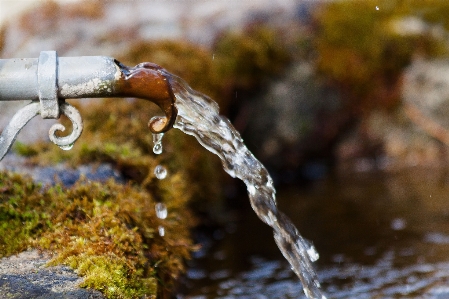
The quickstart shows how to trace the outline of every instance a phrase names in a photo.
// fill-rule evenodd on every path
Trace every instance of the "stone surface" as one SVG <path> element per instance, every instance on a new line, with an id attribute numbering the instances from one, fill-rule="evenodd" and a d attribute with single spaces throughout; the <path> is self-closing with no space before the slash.
<path id="1" fill-rule="evenodd" d="M 449 129 L 449 104 L 449 75 L 449 60 L 416 60 L 408 67 L 404 73 L 403 100 L 407 103 L 416 106 L 421 112 L 430 117 L 442 125 Z"/>
<path id="2" fill-rule="evenodd" d="M 80 288 L 78 285 L 82 282 L 82 278 L 78 277 L 76 273 L 67 266 L 57 266 L 47 267 L 46 265 L 50 258 L 48 255 L 40 253 L 36 250 L 22 252 L 17 255 L 0 259 L 0 299 L 101 299 L 105 297 L 99 292 L 95 290 Z"/>
<path id="3" fill-rule="evenodd" d="M 64 164 L 59 164 L 52 166 L 45 166 L 47 167 L 31 165 L 28 163 L 26 158 L 19 156 L 13 153 L 8 153 L 0 163 L 0 171 L 5 170 L 10 171 L 29 176 L 36 182 L 41 183 L 44 185 L 54 185 L 55 183 L 59 183 L 67 187 L 70 187 L 83 177 L 89 180 L 105 182 L 112 177 L 117 183 L 125 183 L 125 178 L 109 164 L 81 165 L 74 169 Z"/>

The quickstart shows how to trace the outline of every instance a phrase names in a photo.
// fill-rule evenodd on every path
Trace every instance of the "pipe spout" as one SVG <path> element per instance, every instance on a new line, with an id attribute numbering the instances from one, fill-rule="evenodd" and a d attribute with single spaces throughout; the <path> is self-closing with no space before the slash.
<path id="1" fill-rule="evenodd" d="M 166 118 L 155 117 L 150 121 L 149 126 L 150 130 L 154 133 L 162 133 L 172 128 L 177 116 L 177 110 L 175 104 L 175 100 L 176 98 L 168 79 L 164 73 L 162 68 L 156 64 L 147 62 L 139 64 L 132 68 L 125 66 L 119 62 L 115 61 L 120 68 L 121 72 L 125 76 L 116 81 L 114 88 L 116 96 L 128 96 L 146 99 L 158 105 L 164 112 Z"/>
<path id="2" fill-rule="evenodd" d="M 132 68 L 123 65 L 112 57 L 98 56 L 64 57 L 58 57 L 54 51 L 43 51 L 39 58 L 5 59 L 0 59 L 0 101 L 23 100 L 41 101 L 40 115 L 44 118 L 59 118 L 59 111 L 60 103 L 65 99 L 86 98 L 123 97 L 134 97 L 148 100 L 159 106 L 165 114 L 165 118 L 156 118 L 148 125 L 153 133 L 161 133 L 170 129 L 175 121 L 177 114 L 174 95 L 168 80 L 163 73 L 160 67 L 151 63 L 144 63 Z"/>

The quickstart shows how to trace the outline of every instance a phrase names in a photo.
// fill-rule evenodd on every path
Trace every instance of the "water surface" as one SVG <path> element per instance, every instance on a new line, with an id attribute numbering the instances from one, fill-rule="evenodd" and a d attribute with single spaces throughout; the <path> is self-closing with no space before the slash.
<path id="1" fill-rule="evenodd" d="M 412 168 L 396 173 L 362 173 L 338 176 L 317 182 L 307 188 L 291 187 L 278 190 L 279 207 L 285 211 L 305 237 L 312 240 L 320 253 L 320 259 L 317 263 L 317 272 L 323 288 L 329 298 L 449 298 L 449 174 L 441 170 Z M 212 234 L 215 240 L 206 244 L 204 249 L 191 264 L 187 275 L 186 290 L 179 298 L 191 299 L 234 298 L 306 298 L 300 294 L 301 285 L 268 236 L 267 228 L 247 208 L 234 213 L 236 221 L 230 221 L 229 226 Z"/>

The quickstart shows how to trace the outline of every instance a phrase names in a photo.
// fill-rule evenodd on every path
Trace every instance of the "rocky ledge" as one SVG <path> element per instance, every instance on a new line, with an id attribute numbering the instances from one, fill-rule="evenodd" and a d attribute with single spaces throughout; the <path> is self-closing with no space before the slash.
<path id="1" fill-rule="evenodd" d="M 78 286 L 83 280 L 73 270 L 66 266 L 55 266 L 47 267 L 46 265 L 50 259 L 48 254 L 40 253 L 36 250 L 31 250 L 12 256 L 0 259 L 0 299 L 103 299 L 104 297 L 99 291 L 81 288 Z"/>

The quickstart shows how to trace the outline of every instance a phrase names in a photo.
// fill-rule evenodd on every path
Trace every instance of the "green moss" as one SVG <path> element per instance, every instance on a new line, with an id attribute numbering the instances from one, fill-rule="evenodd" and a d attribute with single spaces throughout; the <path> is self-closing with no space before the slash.
<path id="1" fill-rule="evenodd" d="M 85 276 L 82 287 L 94 288 L 101 291 L 109 298 L 140 298 L 146 296 L 151 298 L 151 294 L 157 294 L 157 279 L 153 277 L 146 278 L 138 277 L 134 277 L 131 284 L 129 278 L 127 263 L 126 259 L 113 256 L 102 255 L 98 256 L 93 256 L 82 254 L 78 256 L 70 256 L 65 262 L 71 267 L 77 270 L 79 275 Z"/>
<path id="2" fill-rule="evenodd" d="M 231 82 L 235 89 L 246 90 L 250 90 L 256 88 L 268 78 L 273 75 L 279 74 L 291 59 L 291 54 L 286 50 L 287 46 L 286 41 L 281 39 L 278 31 L 265 25 L 258 24 L 250 26 L 242 32 L 229 32 L 225 33 L 217 39 L 213 49 L 214 54 L 217 60 L 217 71 L 221 80 L 227 83 Z"/>
<path id="3" fill-rule="evenodd" d="M 0 252 L 2 256 L 8 255 L 25 249 L 28 245 L 29 237 L 49 226 L 47 213 L 43 211 L 43 205 L 45 203 L 40 201 L 41 197 L 36 197 L 35 193 L 38 193 L 40 186 L 37 185 L 16 175 L 9 176 L 1 172 L 0 179 Z M 37 209 L 23 209 L 21 208 L 30 206 L 30 202 L 33 202 L 32 206 Z"/>
<path id="4" fill-rule="evenodd" d="M 38 153 L 36 149 L 36 148 L 33 147 L 18 141 L 17 141 L 13 144 L 13 148 L 12 150 L 19 155 L 23 156 L 24 157 L 29 157 L 36 156 Z"/>
<path id="5" fill-rule="evenodd" d="M 4 26 L 0 26 L 0 54 L 2 53 L 5 43 L 6 30 L 6 26 L 2 25 Z"/>
<path id="6" fill-rule="evenodd" d="M 43 249 L 55 253 L 51 263 L 69 265 L 85 278 L 82 286 L 102 291 L 107 298 L 140 298 L 145 295 L 149 297 L 159 295 L 159 298 L 166 298 L 171 291 L 178 277 L 184 269 L 184 260 L 189 258 L 194 247 L 189 236 L 189 228 L 195 224 L 186 207 L 190 194 L 180 175 L 173 175 L 161 189 L 159 195 L 166 204 L 169 212 L 166 220 L 157 218 L 154 211 L 155 199 L 150 193 L 136 186 L 129 185 L 123 186 L 110 181 L 104 183 L 81 181 L 68 190 L 58 186 L 44 189 L 39 185 L 17 175 L 0 172 L 0 256 L 6 256 L 30 247 Z M 165 227 L 165 237 L 160 237 L 157 233 L 159 225 Z M 163 188 L 169 186 L 170 190 Z"/>

